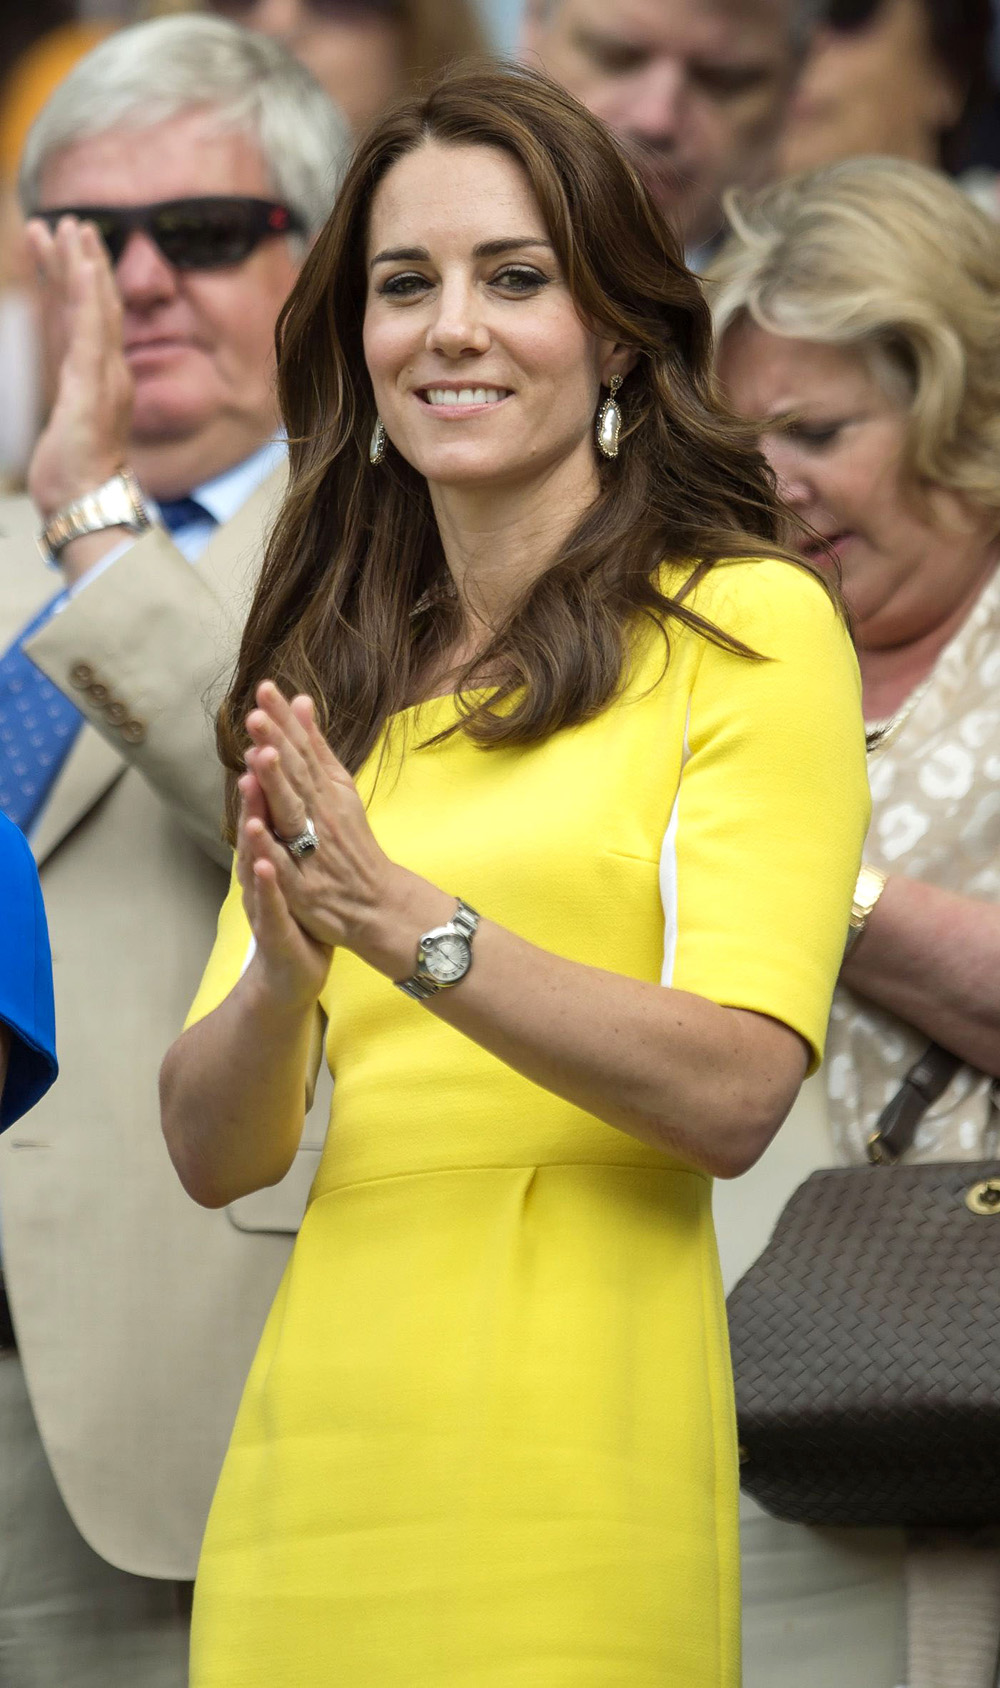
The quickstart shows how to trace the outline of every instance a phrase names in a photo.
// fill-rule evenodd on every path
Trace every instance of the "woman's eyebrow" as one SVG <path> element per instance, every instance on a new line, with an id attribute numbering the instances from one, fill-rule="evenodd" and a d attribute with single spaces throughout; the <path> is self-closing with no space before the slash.
<path id="1" fill-rule="evenodd" d="M 481 243 L 472 250 L 475 258 L 485 258 L 501 256 L 513 251 L 531 247 L 543 247 L 552 250 L 551 241 L 541 237 L 507 237 Z"/>
<path id="2" fill-rule="evenodd" d="M 542 247 L 552 250 L 551 241 L 541 237 L 503 237 L 498 239 L 480 243 L 473 248 L 473 257 L 478 259 L 501 256 L 511 252 L 531 247 Z M 373 268 L 381 262 L 429 262 L 430 255 L 427 249 L 419 247 L 399 247 L 383 250 L 371 259 L 369 267 Z"/>

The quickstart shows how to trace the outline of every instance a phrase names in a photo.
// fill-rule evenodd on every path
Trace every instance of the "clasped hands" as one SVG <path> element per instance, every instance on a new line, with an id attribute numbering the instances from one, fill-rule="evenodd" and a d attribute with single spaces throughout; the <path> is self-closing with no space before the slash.
<path id="1" fill-rule="evenodd" d="M 275 684 L 265 680 L 256 691 L 257 706 L 246 718 L 252 744 L 246 755 L 246 772 L 239 779 L 240 809 L 237 844 L 237 869 L 247 914 L 272 996 L 292 1007 L 314 1002 L 323 987 L 334 947 L 345 946 L 391 978 L 405 977 L 412 969 L 419 932 L 453 913 L 454 899 L 390 860 L 376 841 L 358 790 L 320 732 L 311 698 L 302 695 L 288 701 Z M 320 840 L 314 850 L 297 861 L 281 841 L 301 834 L 310 819 Z"/>

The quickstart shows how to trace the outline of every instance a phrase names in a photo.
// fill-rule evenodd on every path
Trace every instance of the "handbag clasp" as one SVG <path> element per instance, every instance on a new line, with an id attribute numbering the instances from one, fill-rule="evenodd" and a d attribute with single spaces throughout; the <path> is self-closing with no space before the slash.
<path id="1" fill-rule="evenodd" d="M 992 1179 L 975 1183 L 965 1194 L 965 1204 L 970 1211 L 978 1215 L 989 1215 L 1000 1213 L 1000 1180 Z"/>

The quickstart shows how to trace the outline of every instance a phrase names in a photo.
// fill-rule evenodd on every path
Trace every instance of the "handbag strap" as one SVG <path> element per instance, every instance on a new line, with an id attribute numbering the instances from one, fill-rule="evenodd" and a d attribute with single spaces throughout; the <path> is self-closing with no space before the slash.
<path id="1" fill-rule="evenodd" d="M 870 1163 L 878 1165 L 893 1165 L 912 1144 L 918 1126 L 925 1112 L 942 1094 L 962 1062 L 959 1057 L 933 1041 L 907 1072 L 899 1089 L 879 1115 L 875 1128 L 867 1142 L 867 1153 Z"/>

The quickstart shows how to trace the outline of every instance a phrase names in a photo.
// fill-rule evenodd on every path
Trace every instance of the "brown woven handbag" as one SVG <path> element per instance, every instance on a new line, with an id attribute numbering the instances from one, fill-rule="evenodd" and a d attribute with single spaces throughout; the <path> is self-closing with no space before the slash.
<path id="1" fill-rule="evenodd" d="M 767 1248 L 731 1292 L 728 1304 L 743 1486 L 766 1510 L 779 1517 L 810 1524 L 971 1526 L 1000 1521 L 1000 1161 L 897 1165 L 925 1109 L 940 1096 L 960 1063 L 951 1053 L 931 1044 L 880 1118 L 868 1150 L 873 1166 L 816 1172 L 801 1185 L 783 1210 Z"/>

